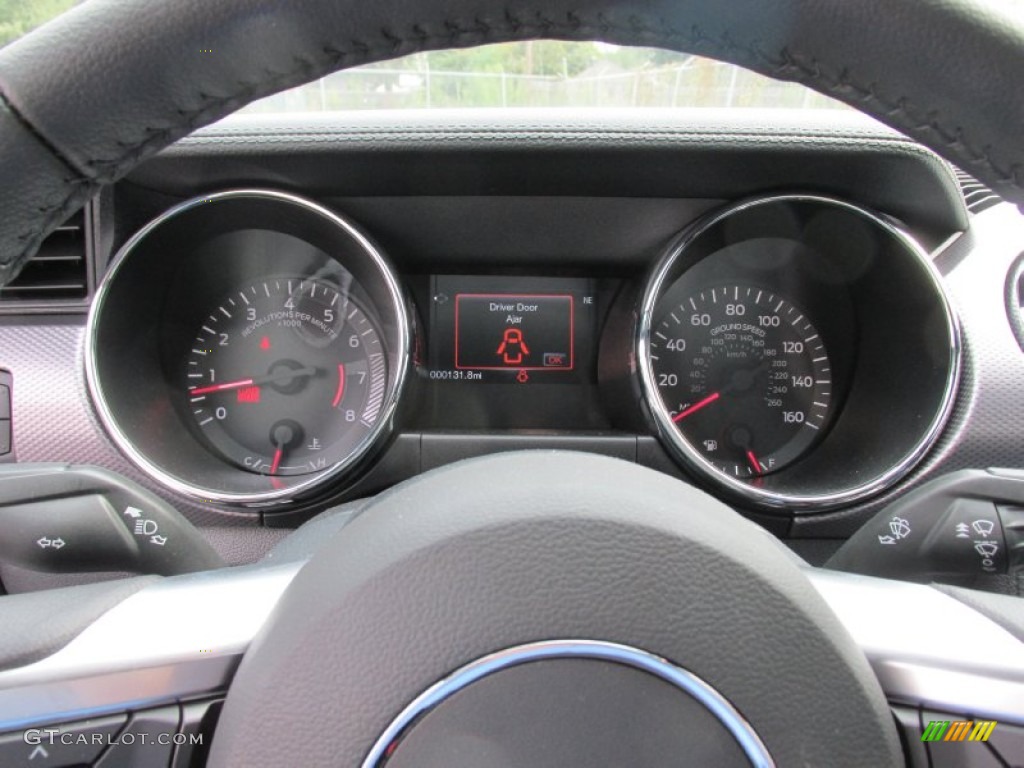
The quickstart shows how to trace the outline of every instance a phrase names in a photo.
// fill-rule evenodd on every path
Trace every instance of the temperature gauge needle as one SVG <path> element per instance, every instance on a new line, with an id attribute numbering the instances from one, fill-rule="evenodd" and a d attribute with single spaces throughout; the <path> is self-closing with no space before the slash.
<path id="1" fill-rule="evenodd" d="M 274 448 L 274 452 L 269 472 L 270 476 L 278 473 L 285 449 L 301 440 L 300 430 L 297 424 L 283 419 L 271 428 L 270 441 Z"/>
<path id="2" fill-rule="evenodd" d="M 749 450 L 745 453 L 748 459 L 755 474 L 761 474 L 763 470 L 756 456 L 753 451 Z"/>
<path id="3" fill-rule="evenodd" d="M 715 392 L 696 403 L 683 410 L 673 417 L 673 422 L 677 423 L 688 416 L 711 404 L 720 398 L 720 392 Z"/>

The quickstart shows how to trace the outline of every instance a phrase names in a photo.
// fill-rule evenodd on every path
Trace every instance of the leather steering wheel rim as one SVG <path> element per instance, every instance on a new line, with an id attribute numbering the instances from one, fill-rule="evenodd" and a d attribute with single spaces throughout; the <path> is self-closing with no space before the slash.
<path id="1" fill-rule="evenodd" d="M 848 103 L 920 141 L 986 183 L 1008 200 L 1024 202 L 1022 167 L 1024 99 L 1014 77 L 1024 68 L 1024 28 L 981 0 L 865 0 L 855 3 L 838 0 L 511 0 L 501 3 L 485 0 L 304 0 L 215 0 L 168 2 L 157 0 L 93 0 L 0 51 L 0 162 L 5 172 L 0 192 L 0 285 L 13 277 L 46 236 L 97 191 L 170 143 L 256 99 L 346 67 L 419 51 L 515 40 L 553 38 L 663 47 L 728 61 L 779 79 L 796 81 Z"/>

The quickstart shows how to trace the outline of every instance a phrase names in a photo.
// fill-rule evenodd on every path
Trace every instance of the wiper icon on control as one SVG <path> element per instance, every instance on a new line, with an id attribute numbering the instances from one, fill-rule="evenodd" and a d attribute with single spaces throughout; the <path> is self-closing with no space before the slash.
<path id="1" fill-rule="evenodd" d="M 998 544 L 991 542 L 980 542 L 975 544 L 975 549 L 980 556 L 987 558 L 992 558 L 998 551 Z"/>
<path id="2" fill-rule="evenodd" d="M 976 533 L 982 536 L 987 537 L 991 535 L 996 524 L 991 520 L 979 519 L 972 522 L 972 527 Z"/>

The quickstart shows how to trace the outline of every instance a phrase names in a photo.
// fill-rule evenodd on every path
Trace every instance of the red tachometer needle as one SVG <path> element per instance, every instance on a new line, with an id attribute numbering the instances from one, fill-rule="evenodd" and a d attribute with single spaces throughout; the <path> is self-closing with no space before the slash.
<path id="1" fill-rule="evenodd" d="M 721 393 L 715 392 L 703 399 L 680 412 L 673 418 L 673 422 L 678 422 L 719 399 Z"/>
<path id="2" fill-rule="evenodd" d="M 222 391 L 236 389 L 252 385 L 255 380 L 249 379 L 239 380 L 190 390 L 189 394 L 192 396 L 197 396 Z"/>
<path id="3" fill-rule="evenodd" d="M 761 474 L 762 470 L 761 466 L 753 451 L 749 450 L 745 453 L 753 469 L 755 474 Z"/>
<path id="4" fill-rule="evenodd" d="M 270 474 L 276 474 L 278 470 L 283 454 L 283 447 L 277 447 L 276 451 L 275 451 L 270 469 Z"/>
<path id="5" fill-rule="evenodd" d="M 318 369 L 314 367 L 279 370 L 278 372 L 260 377 L 250 378 L 202 387 L 189 390 L 189 395 L 194 397 L 212 393 L 231 390 L 249 386 L 258 386 L 291 380 L 300 377 L 314 376 L 318 373 Z"/>

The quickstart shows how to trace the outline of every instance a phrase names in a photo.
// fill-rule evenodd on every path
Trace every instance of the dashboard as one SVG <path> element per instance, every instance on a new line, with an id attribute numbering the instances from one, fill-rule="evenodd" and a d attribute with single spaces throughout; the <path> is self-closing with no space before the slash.
<path id="1" fill-rule="evenodd" d="M 1015 441 L 987 439 L 1009 426 L 975 402 L 980 379 L 1003 383 L 1019 371 L 1018 349 L 1002 303 L 1013 255 L 998 235 L 983 230 L 1020 226 L 1007 206 L 969 216 L 951 169 L 934 155 L 858 116 L 706 115 L 630 118 L 617 114 L 568 127 L 555 116 L 517 115 L 515 130 L 483 118 L 416 115 L 385 123 L 358 116 L 341 125 L 238 118 L 200 132 L 146 163 L 92 204 L 90 224 L 97 286 L 87 311 L 0 316 L 0 337 L 12 375 L 17 458 L 95 463 L 123 472 L 161 493 L 200 525 L 293 527 L 322 509 L 383 490 L 435 466 L 502 450 L 565 448 L 615 455 L 688 479 L 782 536 L 831 539 L 847 536 L 877 508 L 935 474 L 964 466 L 1020 465 Z M 999 291 L 982 300 L 981 275 Z M 993 336 L 994 309 L 1004 325 Z"/>

